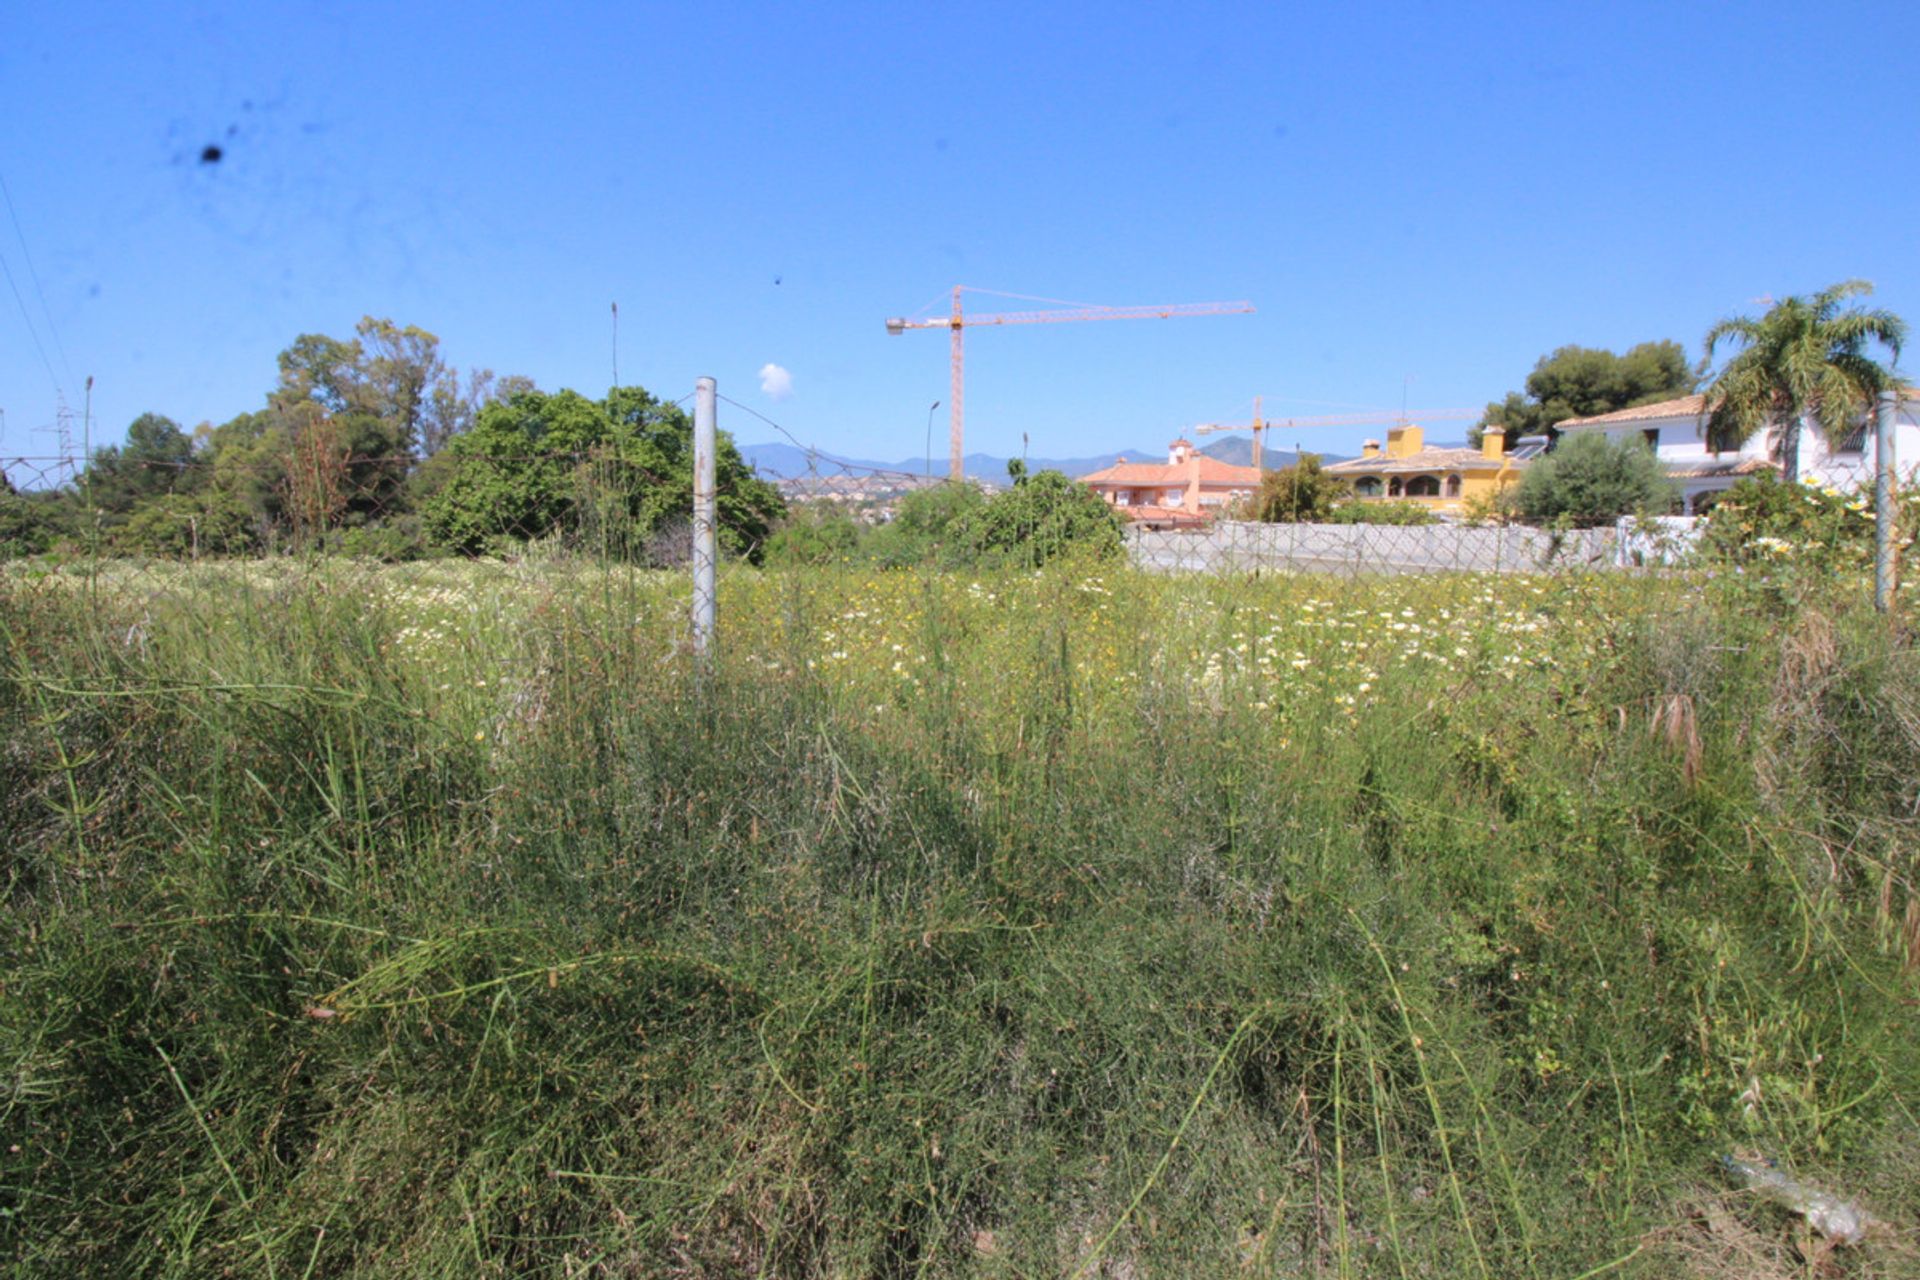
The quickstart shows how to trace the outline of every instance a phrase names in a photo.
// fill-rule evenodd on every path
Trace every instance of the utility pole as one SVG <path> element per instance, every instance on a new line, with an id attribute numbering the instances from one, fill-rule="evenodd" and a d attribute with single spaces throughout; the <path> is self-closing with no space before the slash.
<path id="1" fill-rule="evenodd" d="M 692 574 L 693 578 L 691 631 L 693 653 L 703 672 L 709 665 L 715 624 L 717 548 L 716 409 L 716 382 L 711 376 L 697 379 L 695 401 Z"/>
<path id="2" fill-rule="evenodd" d="M 1894 497 L 1895 441 L 1900 396 L 1897 391 L 1882 396 L 1877 406 L 1875 481 L 1876 543 L 1875 572 L 1875 608 L 1884 614 L 1891 610 L 1895 569 L 1894 527 L 1896 520 Z"/>

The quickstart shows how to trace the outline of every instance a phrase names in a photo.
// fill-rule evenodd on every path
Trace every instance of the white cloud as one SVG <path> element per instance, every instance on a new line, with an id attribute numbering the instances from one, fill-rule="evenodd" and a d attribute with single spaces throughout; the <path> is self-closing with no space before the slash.
<path id="1" fill-rule="evenodd" d="M 784 401 L 793 395 L 793 382 L 791 373 L 781 365 L 768 363 L 761 367 L 758 373 L 761 391 L 775 401 Z"/>

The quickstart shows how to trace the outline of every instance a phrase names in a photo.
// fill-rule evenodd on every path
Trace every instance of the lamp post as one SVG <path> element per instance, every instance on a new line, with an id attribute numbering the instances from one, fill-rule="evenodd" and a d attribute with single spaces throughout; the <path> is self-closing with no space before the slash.
<path id="1" fill-rule="evenodd" d="M 926 478 L 930 478 L 931 458 L 931 430 L 934 412 L 939 408 L 941 402 L 937 400 L 929 406 L 926 429 L 925 450 L 924 454 L 925 460 L 924 473 Z"/>

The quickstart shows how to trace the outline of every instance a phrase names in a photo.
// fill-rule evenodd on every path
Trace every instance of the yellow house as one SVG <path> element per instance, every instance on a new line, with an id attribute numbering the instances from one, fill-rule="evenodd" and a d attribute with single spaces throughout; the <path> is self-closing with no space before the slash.
<path id="1" fill-rule="evenodd" d="M 1391 428 L 1384 451 L 1376 440 L 1365 441 L 1361 457 L 1326 466 L 1325 472 L 1351 481 L 1356 495 L 1362 501 L 1409 501 L 1433 508 L 1437 512 L 1458 512 L 1470 498 L 1488 498 L 1516 482 L 1535 446 L 1507 453 L 1503 429 L 1487 427 L 1481 448 L 1426 448 L 1421 426 L 1409 424 Z"/>

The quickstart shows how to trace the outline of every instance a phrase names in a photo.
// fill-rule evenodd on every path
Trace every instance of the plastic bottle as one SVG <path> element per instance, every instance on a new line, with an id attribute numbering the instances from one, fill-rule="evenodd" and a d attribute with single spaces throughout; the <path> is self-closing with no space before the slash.
<path id="1" fill-rule="evenodd" d="M 1805 1217 L 1806 1221 L 1825 1238 L 1840 1243 L 1857 1244 L 1864 1239 L 1869 1218 L 1858 1206 L 1819 1189 L 1805 1185 L 1782 1170 L 1772 1161 L 1750 1160 L 1728 1155 L 1722 1157 L 1722 1166 L 1750 1190 Z"/>

